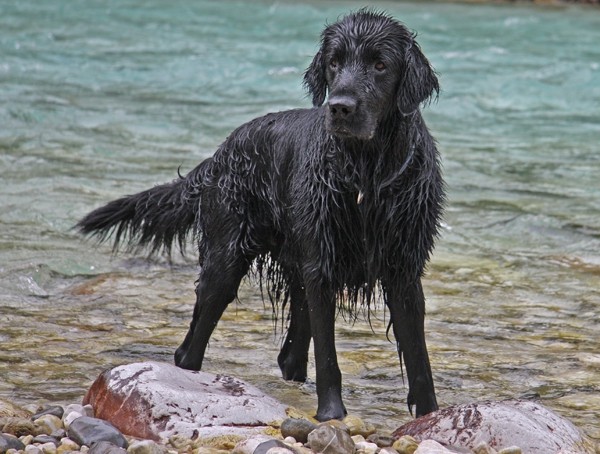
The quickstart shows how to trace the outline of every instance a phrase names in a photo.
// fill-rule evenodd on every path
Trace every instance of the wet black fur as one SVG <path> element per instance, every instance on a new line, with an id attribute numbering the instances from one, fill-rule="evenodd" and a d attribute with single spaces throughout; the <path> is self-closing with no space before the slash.
<path id="1" fill-rule="evenodd" d="M 196 292 L 197 300 L 189 332 L 176 353 L 176 365 L 199 371 L 208 339 L 226 307 L 236 296 L 240 280 L 253 268 L 274 298 L 289 303 L 291 316 L 287 335 L 278 360 L 284 379 L 305 380 L 310 338 L 315 344 L 319 421 L 345 416 L 341 395 L 341 375 L 337 363 L 334 340 L 335 301 L 346 300 L 352 306 L 368 305 L 377 287 L 390 311 L 390 324 L 395 335 L 401 360 L 406 364 L 409 386 L 408 405 L 416 405 L 417 416 L 437 409 L 423 329 L 425 307 L 421 279 L 437 235 L 444 197 L 438 152 L 418 108 L 439 91 L 436 75 L 409 31 L 402 24 L 385 15 L 362 9 L 327 27 L 322 35 L 321 47 L 305 74 L 304 84 L 312 96 L 314 107 L 269 114 L 246 123 L 234 131 L 210 158 L 176 181 L 113 201 L 89 214 L 77 224 L 82 232 L 106 239 L 113 233 L 116 248 L 124 239 L 131 245 L 148 246 L 152 251 L 169 250 L 176 241 L 182 248 L 191 230 L 198 239 L 201 270 Z"/>

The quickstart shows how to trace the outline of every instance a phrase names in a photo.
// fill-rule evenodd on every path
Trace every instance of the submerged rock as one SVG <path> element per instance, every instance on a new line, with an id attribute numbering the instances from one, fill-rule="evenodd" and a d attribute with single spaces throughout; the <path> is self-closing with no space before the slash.
<path id="1" fill-rule="evenodd" d="M 403 425 L 394 432 L 394 437 L 409 435 L 420 441 L 432 439 L 446 446 L 474 449 L 484 443 L 497 450 L 515 446 L 530 454 L 545 454 L 559 452 L 568 452 L 572 454 L 594 452 L 590 443 L 580 431 L 570 422 L 538 403 L 530 401 L 511 400 L 500 402 L 489 402 L 452 406 L 429 414 Z"/>
<path id="2" fill-rule="evenodd" d="M 186 370 L 165 363 L 145 362 L 120 366 L 103 372 L 93 384 L 84 399 L 84 404 L 92 404 L 96 417 L 109 421 L 125 434 L 135 437 L 160 441 L 177 434 L 190 438 L 208 438 L 235 434 L 246 436 L 262 433 L 274 422 L 283 420 L 286 416 L 286 406 L 247 383 L 227 376 Z"/>

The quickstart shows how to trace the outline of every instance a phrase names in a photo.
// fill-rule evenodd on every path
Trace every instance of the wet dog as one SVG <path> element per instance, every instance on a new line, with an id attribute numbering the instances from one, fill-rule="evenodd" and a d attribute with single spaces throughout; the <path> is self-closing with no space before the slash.
<path id="1" fill-rule="evenodd" d="M 169 251 L 177 242 L 182 248 L 192 232 L 199 244 L 200 274 L 196 289 L 196 303 L 188 333 L 174 356 L 177 366 L 199 371 L 210 336 L 227 306 L 235 299 L 240 281 L 252 268 L 269 288 L 277 303 L 289 306 L 289 326 L 278 360 L 284 379 L 306 380 L 309 343 L 314 342 L 319 421 L 345 417 L 346 411 L 341 398 L 341 373 L 336 359 L 334 324 L 341 299 L 348 308 L 371 304 L 375 291 L 387 305 L 401 361 L 405 363 L 409 386 L 408 405 L 419 416 L 438 409 L 424 334 L 425 303 L 421 279 L 438 233 L 444 198 L 444 188 L 436 145 L 420 114 L 420 106 L 439 92 L 437 76 L 409 30 L 394 18 L 368 10 L 359 10 L 324 28 L 320 47 L 303 79 L 315 107 L 268 114 L 242 125 L 226 139 L 213 156 L 177 180 L 111 202 L 87 215 L 78 224 L 79 231 L 106 239 L 112 236 L 116 247 L 123 243 Z"/>

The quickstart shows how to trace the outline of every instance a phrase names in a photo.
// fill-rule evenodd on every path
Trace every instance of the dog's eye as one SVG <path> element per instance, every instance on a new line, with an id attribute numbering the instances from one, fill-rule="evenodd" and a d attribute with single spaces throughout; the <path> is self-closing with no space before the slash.
<path id="1" fill-rule="evenodd" d="M 336 70 L 338 66 L 338 61 L 336 59 L 332 59 L 329 64 L 331 69 Z"/>
<path id="2" fill-rule="evenodd" d="M 384 62 L 380 61 L 377 62 L 376 62 L 374 66 L 377 71 L 383 71 L 387 68 Z"/>

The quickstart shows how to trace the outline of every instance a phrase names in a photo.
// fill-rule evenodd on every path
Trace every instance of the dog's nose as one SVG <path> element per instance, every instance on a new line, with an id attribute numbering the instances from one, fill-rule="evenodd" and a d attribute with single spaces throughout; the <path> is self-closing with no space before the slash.
<path id="1" fill-rule="evenodd" d="M 346 96 L 337 96 L 339 97 L 330 98 L 328 102 L 328 106 L 332 117 L 340 119 L 344 119 L 350 117 L 356 110 L 357 103 L 353 98 Z"/>

